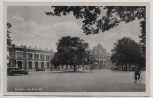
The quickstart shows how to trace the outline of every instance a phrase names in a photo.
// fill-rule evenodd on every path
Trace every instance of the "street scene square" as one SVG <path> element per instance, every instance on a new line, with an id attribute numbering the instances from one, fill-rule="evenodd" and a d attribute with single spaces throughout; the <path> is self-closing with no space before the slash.
<path id="1" fill-rule="evenodd" d="M 89 92 L 139 92 L 140 94 L 146 92 L 146 85 L 147 69 L 149 65 L 146 64 L 146 36 L 148 32 L 146 25 L 147 19 L 146 15 L 147 9 L 146 5 L 132 6 L 119 5 L 111 6 L 101 4 L 91 6 L 92 2 L 90 6 L 86 5 L 78 5 L 74 6 L 66 5 L 59 5 L 27 6 L 14 6 L 16 5 L 6 7 L 7 20 L 6 23 L 7 54 L 6 71 L 6 91 L 15 93 L 17 92 L 21 93 L 28 92 Z"/>

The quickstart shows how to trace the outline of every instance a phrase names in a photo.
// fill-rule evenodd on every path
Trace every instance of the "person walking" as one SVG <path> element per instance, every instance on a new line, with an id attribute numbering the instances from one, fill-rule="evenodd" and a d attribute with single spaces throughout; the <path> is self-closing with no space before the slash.
<path id="1" fill-rule="evenodd" d="M 135 69 L 134 76 L 135 82 L 138 82 L 136 81 L 140 79 L 141 71 L 139 67 L 137 67 Z"/>

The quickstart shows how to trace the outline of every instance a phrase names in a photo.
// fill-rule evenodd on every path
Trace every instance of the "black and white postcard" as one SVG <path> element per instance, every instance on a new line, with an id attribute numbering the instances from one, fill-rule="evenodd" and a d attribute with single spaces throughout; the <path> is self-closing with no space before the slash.
<path id="1" fill-rule="evenodd" d="M 3 69 L 4 75 L 4 95 L 50 95 L 73 96 L 149 96 L 150 77 L 149 70 L 150 66 L 149 61 L 149 37 L 150 33 L 149 28 L 149 15 L 150 11 L 148 2 L 100 2 L 95 2 L 4 2 L 4 64 Z"/>

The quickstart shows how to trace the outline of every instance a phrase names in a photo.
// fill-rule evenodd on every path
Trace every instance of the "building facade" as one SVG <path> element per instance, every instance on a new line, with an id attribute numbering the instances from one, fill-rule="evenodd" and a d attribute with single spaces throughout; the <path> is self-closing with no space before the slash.
<path id="1" fill-rule="evenodd" d="M 25 69 L 29 71 L 35 71 L 37 69 L 52 70 L 56 68 L 57 67 L 53 65 L 52 66 L 51 61 L 55 53 L 51 50 L 46 50 L 35 48 L 23 46 L 18 46 L 12 45 L 12 46 L 9 51 L 9 57 L 8 61 L 9 61 L 7 65 L 10 67 L 14 67 L 22 69 Z M 91 50 L 90 51 L 91 53 L 94 57 L 96 61 L 92 64 L 94 65 L 93 68 L 96 69 L 112 68 L 113 66 L 110 59 L 111 58 L 111 54 L 107 52 L 105 48 L 100 44 L 96 46 Z M 67 68 L 67 66 L 63 67 L 64 66 L 60 66 L 60 68 Z M 69 65 L 68 69 L 70 67 Z"/>
<path id="2" fill-rule="evenodd" d="M 93 49 L 91 51 L 92 55 L 94 56 L 96 60 L 94 64 L 96 70 L 97 69 L 110 68 L 114 67 L 112 65 L 111 59 L 109 58 L 111 58 L 111 54 L 107 52 L 105 48 L 100 44 L 96 45 L 98 46 L 93 47 Z"/>
<path id="3" fill-rule="evenodd" d="M 51 60 L 53 56 L 53 54 L 54 54 L 52 50 L 44 50 L 36 48 L 33 48 L 20 45 L 22 46 L 18 46 L 12 45 L 12 46 L 9 53 L 9 62 L 8 66 L 13 67 L 19 68 L 21 69 L 25 69 L 29 71 L 31 70 L 42 69 L 49 70 L 51 67 Z"/>

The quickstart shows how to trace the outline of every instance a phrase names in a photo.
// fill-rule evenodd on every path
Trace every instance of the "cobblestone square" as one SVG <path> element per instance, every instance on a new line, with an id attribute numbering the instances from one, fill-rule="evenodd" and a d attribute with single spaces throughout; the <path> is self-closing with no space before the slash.
<path id="1" fill-rule="evenodd" d="M 22 75 L 8 76 L 7 82 L 8 92 L 144 92 L 145 90 L 145 71 L 141 73 L 143 78 L 142 81 L 138 81 L 137 83 L 134 83 L 134 78 L 133 80 L 134 72 L 130 71 L 115 71 L 103 69 L 104 70 L 93 70 L 92 72 L 88 71 L 74 72 L 66 71 L 68 72 L 56 71 L 45 71 L 33 72 L 29 72 L 29 75 Z"/>

